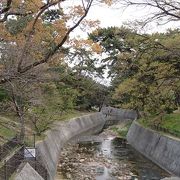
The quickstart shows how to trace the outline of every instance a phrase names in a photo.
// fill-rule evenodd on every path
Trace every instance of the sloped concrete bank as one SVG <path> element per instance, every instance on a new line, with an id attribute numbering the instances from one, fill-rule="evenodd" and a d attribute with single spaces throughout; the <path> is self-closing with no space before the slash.
<path id="1" fill-rule="evenodd" d="M 127 109 L 122 109 L 111 107 L 103 107 L 101 111 L 104 114 L 107 121 L 121 121 L 127 119 L 128 119 L 132 120 L 137 119 L 137 115 L 136 111 Z"/>
<path id="2" fill-rule="evenodd" d="M 37 156 L 37 158 L 44 166 L 47 169 L 48 173 L 48 178 L 49 180 L 53 180 L 56 174 L 57 167 L 60 154 L 61 150 L 65 144 L 71 140 L 75 139 L 85 134 L 93 134 L 97 133 L 101 131 L 105 123 L 105 121 L 104 117 L 102 113 L 93 113 L 95 114 L 86 115 L 81 117 L 75 118 L 64 123 L 57 123 L 54 128 L 47 132 L 45 140 L 44 140 L 36 145 L 38 158 Z"/>
<path id="3" fill-rule="evenodd" d="M 91 134 L 95 134 L 100 132 L 103 128 L 106 121 L 110 119 L 120 121 L 124 119 L 135 119 L 136 115 L 134 111 L 128 110 L 119 109 L 115 108 L 108 107 L 104 108 L 103 108 L 101 112 L 83 116 L 76 118 L 74 118 L 66 122 L 62 123 L 62 122 L 54 124 L 54 128 L 53 128 L 46 133 L 46 138 L 42 141 L 36 144 L 36 150 L 37 160 L 40 161 L 43 166 L 47 169 L 48 173 L 48 180 L 53 180 L 56 174 L 57 167 L 61 150 L 65 144 L 81 136 Z M 32 168 L 31 168 L 30 172 L 27 173 L 26 168 L 24 168 L 18 173 L 23 174 L 27 174 L 28 177 L 32 177 L 32 180 L 36 179 L 35 175 L 37 174 L 32 171 L 36 171 Z M 16 179 L 14 180 L 20 180 L 18 179 L 14 178 Z M 30 175 L 33 174 L 33 177 Z M 37 179 L 39 178 L 37 175 Z"/>
<path id="4" fill-rule="evenodd" d="M 28 164 L 30 163 L 25 163 L 27 164 L 23 164 L 23 167 L 18 171 L 20 172 L 17 172 L 14 178 L 16 180 L 25 180 L 23 179 L 30 180 L 43 180 L 43 178 L 31 167 L 32 166 Z"/>
<path id="5" fill-rule="evenodd" d="M 109 107 L 105 108 L 103 108 L 101 112 L 88 115 L 77 118 L 68 121 L 68 122 L 56 124 L 56 126 L 52 129 L 46 133 L 46 137 L 44 141 L 41 142 L 36 145 L 38 157 L 37 158 L 44 166 L 47 169 L 48 173 L 48 178 L 49 180 L 53 180 L 56 174 L 57 167 L 60 154 L 61 150 L 65 144 L 81 136 L 91 134 L 95 134 L 100 132 L 103 128 L 107 120 L 111 119 L 120 121 L 126 119 L 134 119 L 136 118 L 136 114 L 135 112 L 130 110 L 126 110 Z M 108 112 L 108 117 L 107 115 Z"/>
<path id="6" fill-rule="evenodd" d="M 152 130 L 143 127 L 136 121 L 134 121 L 131 126 L 128 132 L 127 136 L 127 140 L 132 147 L 133 147 L 138 151 L 151 160 L 167 171 L 176 176 L 180 177 L 180 140 L 171 138 L 158 133 Z"/>

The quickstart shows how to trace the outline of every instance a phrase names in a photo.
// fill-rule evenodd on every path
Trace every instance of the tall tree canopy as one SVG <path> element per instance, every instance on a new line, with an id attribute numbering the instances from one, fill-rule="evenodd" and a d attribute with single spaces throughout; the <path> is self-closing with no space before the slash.
<path id="1" fill-rule="evenodd" d="M 91 6 L 96 3 L 105 3 L 110 5 L 112 1 L 110 0 L 84 0 L 78 1 L 76 5 L 71 5 L 72 0 L 44 0 L 46 1 L 38 0 L 2 0 L 0 3 L 0 83 L 3 90 L 6 90 L 14 107 L 14 109 L 19 117 L 21 128 L 20 139 L 23 140 L 25 129 L 24 115 L 27 108 L 28 101 L 39 94 L 39 89 L 42 83 L 49 80 L 52 74 L 48 72 L 49 67 L 60 66 L 64 60 L 64 57 L 67 52 L 66 48 L 63 46 L 67 43 L 71 43 L 69 36 L 71 32 L 77 28 L 82 22 L 84 26 L 96 26 L 96 22 L 85 20 Z M 69 8 L 65 7 L 64 2 L 69 2 Z"/>
<path id="2" fill-rule="evenodd" d="M 1 76 L 0 82 L 2 83 L 21 75 L 34 68 L 40 65 L 56 59 L 55 54 L 59 53 L 63 53 L 63 47 L 64 43 L 68 41 L 70 33 L 83 21 L 87 14 L 94 1 L 95 0 L 86 1 L 82 1 L 79 5 L 72 7 L 68 13 L 64 13 L 61 5 L 64 0 L 44 1 L 39 0 L 29 1 L 22 1 L 16 0 L 14 1 L 9 0 L 0 2 L 0 12 L 1 18 L 0 22 L 1 34 L 0 40 L 2 46 L 9 45 L 6 47 L 6 51 L 11 51 L 7 48 L 15 48 L 16 56 L 13 57 L 14 61 L 16 61 L 13 72 L 9 73 L 9 72 L 4 66 L 1 62 Z M 71 27 L 67 24 L 71 22 Z M 50 9 L 54 8 L 55 10 Z"/>
<path id="3" fill-rule="evenodd" d="M 105 28 L 94 31 L 89 37 L 95 41 L 98 41 L 106 53 L 106 58 L 101 60 L 104 62 L 110 67 L 109 71 L 113 78 L 113 85 L 115 89 L 114 100 L 115 98 L 116 105 L 127 108 L 132 108 L 141 111 L 145 111 L 151 113 L 157 113 L 163 111 L 170 112 L 176 108 L 179 104 L 179 96 L 180 86 L 179 82 L 180 72 L 180 56 L 179 52 L 180 48 L 179 40 L 180 34 L 179 30 L 170 30 L 166 33 L 156 33 L 151 35 L 147 34 L 139 34 L 131 29 L 112 27 L 110 28 Z"/>

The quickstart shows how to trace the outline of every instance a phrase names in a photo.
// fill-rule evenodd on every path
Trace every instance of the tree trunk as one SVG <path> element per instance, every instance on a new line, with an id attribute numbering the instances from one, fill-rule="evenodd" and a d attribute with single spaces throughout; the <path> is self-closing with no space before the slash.
<path id="1" fill-rule="evenodd" d="M 137 114 L 137 118 L 138 120 L 141 116 L 138 108 L 135 108 L 135 110 Z"/>
<path id="2" fill-rule="evenodd" d="M 24 144 L 25 132 L 25 120 L 23 114 L 20 114 L 19 117 L 20 124 L 20 128 L 19 141 L 21 144 Z"/>
<path id="3" fill-rule="evenodd" d="M 104 104 L 106 98 L 105 95 L 102 101 L 99 106 L 99 112 L 100 112 Z"/>
<path id="4" fill-rule="evenodd" d="M 23 106 L 18 104 L 17 100 L 16 99 L 15 93 L 13 91 L 12 95 L 12 99 L 16 110 L 16 112 L 19 118 L 20 126 L 20 130 L 19 137 L 18 139 L 20 144 L 23 144 L 24 143 L 25 133 L 25 122 L 24 115 Z"/>

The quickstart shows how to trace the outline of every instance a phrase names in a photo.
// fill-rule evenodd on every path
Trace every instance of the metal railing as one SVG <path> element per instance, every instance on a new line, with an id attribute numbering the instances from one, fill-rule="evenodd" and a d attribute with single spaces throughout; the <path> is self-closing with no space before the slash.
<path id="1" fill-rule="evenodd" d="M 17 134 L 16 136 L 9 140 L 7 142 L 0 146 L 0 161 L 4 158 L 17 146 L 18 146 L 19 142 L 18 144 L 18 139 Z"/>
<path id="2" fill-rule="evenodd" d="M 4 180 L 8 180 L 15 171 L 19 165 L 20 165 L 24 158 L 24 154 L 23 156 L 24 151 L 24 147 L 22 147 L 9 159 L 4 161 L 4 165 L 2 167 L 1 165 L 0 172 L 0 179 Z"/>
<path id="3" fill-rule="evenodd" d="M 2 162 L 2 166 L 0 168 L 0 180 L 9 180 L 12 175 L 17 169 L 20 165 L 21 163 L 28 162 L 37 172 L 44 180 L 47 180 L 48 174 L 46 168 L 35 158 L 25 158 L 24 156 L 24 152 L 26 148 L 23 146 L 13 154 L 9 159 Z"/>

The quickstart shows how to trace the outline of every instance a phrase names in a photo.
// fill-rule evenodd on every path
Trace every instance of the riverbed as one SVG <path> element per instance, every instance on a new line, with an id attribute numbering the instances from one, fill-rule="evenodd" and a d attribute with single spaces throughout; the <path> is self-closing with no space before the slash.
<path id="1" fill-rule="evenodd" d="M 115 133 L 110 129 L 106 129 L 101 134 L 94 136 L 84 136 L 74 142 L 69 143 L 64 147 L 60 157 L 57 173 L 56 180 L 159 180 L 165 177 L 171 176 L 165 171 L 159 167 L 143 156 L 134 149 L 127 143 L 125 139 L 117 137 L 116 133 Z"/>

